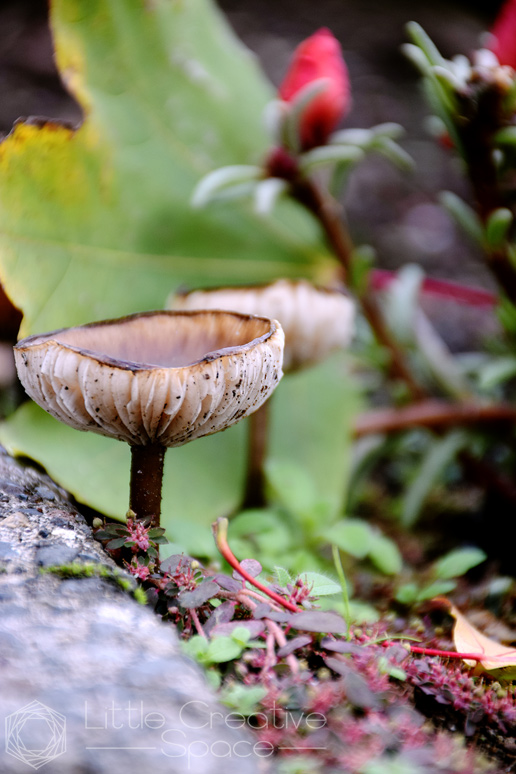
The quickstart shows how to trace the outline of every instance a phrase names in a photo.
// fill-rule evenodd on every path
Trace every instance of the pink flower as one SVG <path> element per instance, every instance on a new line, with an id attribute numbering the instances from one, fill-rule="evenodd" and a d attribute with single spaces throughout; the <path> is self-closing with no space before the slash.
<path id="1" fill-rule="evenodd" d="M 328 29 L 322 28 L 301 43 L 295 51 L 290 67 L 279 89 L 279 97 L 286 102 L 293 102 L 302 90 L 314 81 L 325 78 L 328 84 L 311 100 L 302 113 L 300 124 L 301 143 L 304 150 L 326 143 L 328 137 L 346 113 L 350 105 L 350 90 L 348 72 L 342 56 L 340 44 Z"/>
<path id="2" fill-rule="evenodd" d="M 516 70 L 516 0 L 507 0 L 501 9 L 496 19 L 492 31 L 493 40 L 490 46 L 491 49 L 498 59 L 501 65 L 507 65 Z"/>
<path id="3" fill-rule="evenodd" d="M 136 577 L 142 581 L 146 581 L 151 575 L 149 567 L 138 562 L 134 563 L 134 559 L 132 563 L 126 563 L 126 567 L 132 575 Z"/>

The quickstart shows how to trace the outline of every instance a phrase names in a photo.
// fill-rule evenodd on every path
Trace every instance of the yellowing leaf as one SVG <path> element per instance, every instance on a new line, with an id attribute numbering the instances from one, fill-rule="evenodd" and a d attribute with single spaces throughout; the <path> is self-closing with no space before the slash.
<path id="1" fill-rule="evenodd" d="M 505 646 L 498 642 L 487 637 L 471 624 L 467 619 L 450 601 L 443 597 L 438 597 L 434 601 L 445 606 L 450 614 L 456 621 L 453 632 L 453 640 L 458 653 L 483 655 L 478 661 L 473 659 L 463 658 L 464 662 L 471 667 L 477 665 L 477 672 L 488 672 L 491 676 L 508 680 L 516 679 L 516 649 Z"/>

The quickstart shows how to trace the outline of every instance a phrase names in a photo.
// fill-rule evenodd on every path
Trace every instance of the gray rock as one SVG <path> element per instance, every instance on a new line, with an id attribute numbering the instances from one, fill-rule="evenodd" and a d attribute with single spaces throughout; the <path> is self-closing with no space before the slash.
<path id="1" fill-rule="evenodd" d="M 0 728 L 6 728 L 5 745 L 0 742 L 0 769 L 3 774 L 22 774 L 45 765 L 52 774 L 124 774 L 193 772 L 253 774 L 270 771 L 268 758 L 259 749 L 253 750 L 256 739 L 244 728 L 236 730 L 225 723 L 230 711 L 218 705 L 198 666 L 182 655 L 175 630 L 111 581 L 99 577 L 63 579 L 40 568 L 82 557 L 114 570 L 114 564 L 93 537 L 87 523 L 50 479 L 0 453 L 0 480 L 10 485 L 8 502 L 0 500 L 0 564 Z M 16 493 L 45 492 L 46 487 L 55 497 L 41 502 L 41 511 L 21 508 Z"/>
<path id="2" fill-rule="evenodd" d="M 10 543 L 6 541 L 0 541 L 0 560 L 7 560 L 14 556 L 15 554 L 12 548 Z"/>
<path id="3" fill-rule="evenodd" d="M 38 548 L 35 556 L 36 562 L 40 567 L 47 567 L 71 563 L 78 556 L 78 550 L 73 547 L 58 543 L 53 544 Z"/>

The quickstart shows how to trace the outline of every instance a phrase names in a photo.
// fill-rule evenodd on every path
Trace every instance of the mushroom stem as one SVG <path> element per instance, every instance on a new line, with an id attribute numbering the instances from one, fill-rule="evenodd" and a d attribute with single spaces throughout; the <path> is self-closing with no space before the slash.
<path id="1" fill-rule="evenodd" d="M 130 509 L 134 511 L 139 521 L 150 517 L 151 527 L 160 527 L 161 500 L 164 460 L 166 447 L 156 444 L 150 444 L 145 446 L 131 445 L 130 505 Z"/>
<path id="2" fill-rule="evenodd" d="M 265 481 L 264 466 L 267 448 L 269 417 L 268 400 L 248 418 L 248 452 L 246 480 L 242 508 L 256 508 L 265 506 Z"/>

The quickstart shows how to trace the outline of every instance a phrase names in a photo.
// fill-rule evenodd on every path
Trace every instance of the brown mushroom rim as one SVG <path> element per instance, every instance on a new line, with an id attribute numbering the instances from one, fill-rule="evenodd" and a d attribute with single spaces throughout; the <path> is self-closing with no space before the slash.
<path id="1" fill-rule="evenodd" d="M 209 362 L 219 357 L 249 350 L 270 338 L 278 329 L 276 322 L 267 318 L 217 310 L 202 311 L 160 311 L 140 313 L 114 320 L 102 321 L 28 337 L 19 342 L 14 348 L 21 351 L 55 342 L 70 350 L 116 368 L 134 371 L 162 368 L 179 368 L 204 362 Z"/>

